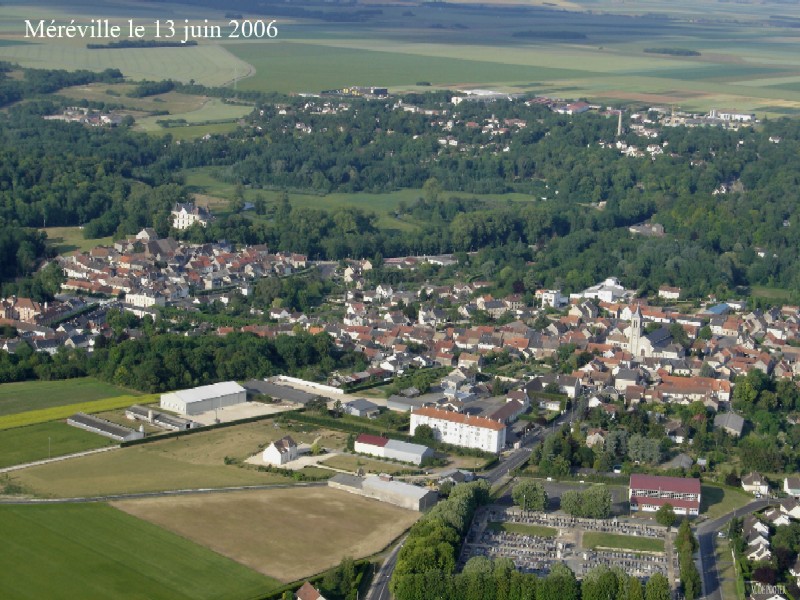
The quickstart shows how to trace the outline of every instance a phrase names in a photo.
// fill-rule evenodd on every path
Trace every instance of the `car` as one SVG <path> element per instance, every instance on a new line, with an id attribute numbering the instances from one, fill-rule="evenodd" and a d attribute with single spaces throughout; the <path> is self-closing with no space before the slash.
<path id="1" fill-rule="evenodd" d="M 613 468 L 613 473 L 616 474 L 621 474 L 622 470 L 622 469 L 621 465 L 614 465 Z"/>

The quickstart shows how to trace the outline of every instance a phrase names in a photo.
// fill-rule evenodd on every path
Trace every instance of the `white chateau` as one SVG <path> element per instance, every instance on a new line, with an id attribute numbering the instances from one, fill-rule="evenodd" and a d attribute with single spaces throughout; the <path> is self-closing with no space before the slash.
<path id="1" fill-rule="evenodd" d="M 410 434 L 414 435 L 416 428 L 420 425 L 429 425 L 438 441 L 459 446 L 478 449 L 498 454 L 506 445 L 506 427 L 504 423 L 483 417 L 471 416 L 445 410 L 424 407 L 413 410 L 411 414 L 411 421 Z"/>
<path id="2" fill-rule="evenodd" d="M 176 203 L 175 207 L 171 210 L 172 225 L 175 229 L 182 230 L 186 229 L 197 223 L 204 227 L 210 222 L 211 216 L 207 209 L 197 206 L 192 203 Z"/>

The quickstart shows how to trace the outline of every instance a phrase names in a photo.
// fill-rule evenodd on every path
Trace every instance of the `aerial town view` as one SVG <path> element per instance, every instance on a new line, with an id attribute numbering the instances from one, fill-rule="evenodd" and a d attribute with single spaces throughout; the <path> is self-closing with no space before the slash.
<path id="1" fill-rule="evenodd" d="M 0 600 L 800 600 L 800 0 L 76 0 L 13 0 L 0 4 Z"/>

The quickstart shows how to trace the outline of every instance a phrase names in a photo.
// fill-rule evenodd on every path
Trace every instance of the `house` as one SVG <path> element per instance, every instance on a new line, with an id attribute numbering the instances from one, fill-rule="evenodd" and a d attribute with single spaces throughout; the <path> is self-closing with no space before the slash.
<path id="1" fill-rule="evenodd" d="M 658 292 L 658 297 L 669 300 L 679 300 L 681 293 L 681 288 L 678 287 L 660 286 Z"/>
<path id="2" fill-rule="evenodd" d="M 344 410 L 348 415 L 360 417 L 375 418 L 380 412 L 380 407 L 377 405 L 363 398 L 360 398 L 344 404 Z"/>
<path id="3" fill-rule="evenodd" d="M 281 466 L 298 458 L 298 446 L 290 436 L 285 437 L 271 443 L 263 452 L 263 460 L 271 465 Z"/>
<path id="4" fill-rule="evenodd" d="M 798 500 L 800 497 L 800 477 L 796 476 L 792 476 L 784 478 L 784 484 L 783 489 L 786 494 L 792 496 Z"/>
<path id="5" fill-rule="evenodd" d="M 750 474 L 743 476 L 741 480 L 742 488 L 747 492 L 766 495 L 769 491 L 769 485 L 766 479 L 761 475 L 755 472 L 751 472 Z"/>
<path id="6" fill-rule="evenodd" d="M 791 523 L 789 516 L 785 514 L 778 507 L 769 507 L 762 515 L 763 518 L 774 527 L 778 527 L 788 525 Z"/>
<path id="7" fill-rule="evenodd" d="M 714 422 L 714 428 L 721 428 L 730 435 L 736 437 L 740 437 L 744 427 L 744 419 L 741 417 L 733 413 L 721 413 L 716 415 Z"/>
<path id="8" fill-rule="evenodd" d="M 601 449 L 604 447 L 605 437 L 606 433 L 600 429 L 591 429 L 588 434 L 585 441 L 586 446 L 590 448 L 594 448 L 594 446 L 599 445 Z"/>
<path id="9" fill-rule="evenodd" d="M 211 216 L 207 209 L 197 206 L 192 203 L 176 203 L 171 212 L 172 222 L 172 226 L 176 229 L 182 230 L 191 227 L 194 223 L 198 223 L 204 227 L 210 222 Z"/>
<path id="10" fill-rule="evenodd" d="M 789 497 L 781 500 L 779 505 L 780 507 L 780 511 L 791 519 L 800 520 L 800 505 L 794 497 Z"/>
<path id="11" fill-rule="evenodd" d="M 656 476 L 641 474 L 632 474 L 630 478 L 629 493 L 630 511 L 656 512 L 663 504 L 669 504 L 673 507 L 676 514 L 694 516 L 699 514 L 701 498 L 701 486 L 700 479 Z"/>
<path id="12" fill-rule="evenodd" d="M 295 592 L 294 596 L 295 600 L 326 600 L 326 598 L 321 595 L 319 591 L 315 588 L 307 581 Z"/>

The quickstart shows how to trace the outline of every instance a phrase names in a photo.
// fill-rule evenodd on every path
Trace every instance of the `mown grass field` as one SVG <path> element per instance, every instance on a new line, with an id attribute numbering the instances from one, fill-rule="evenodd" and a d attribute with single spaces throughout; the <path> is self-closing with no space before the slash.
<path id="1" fill-rule="evenodd" d="M 104 504 L 29 506 L 0 506 L 0 528 L 3 532 L 3 547 L 0 551 L 0 588 L 4 597 L 22 599 L 75 599 L 140 598 L 173 600 L 184 599 L 254 598 L 276 587 L 278 582 L 184 538 Z"/>
<path id="2" fill-rule="evenodd" d="M 133 394 L 129 391 L 90 377 L 57 381 L 36 381 L 7 383 L 0 385 L 0 416 L 85 402 Z"/>
<path id="3" fill-rule="evenodd" d="M 343 447 L 347 436 L 342 433 L 296 426 L 275 428 L 272 420 L 256 422 L 133 446 L 119 450 L 25 469 L 11 474 L 11 479 L 33 494 L 49 497 L 80 497 L 180 489 L 208 488 L 293 482 L 292 478 L 225 463 L 226 458 L 242 461 L 262 449 L 272 441 L 289 434 L 298 443 L 311 443 L 318 439 L 324 447 Z"/>
<path id="4" fill-rule="evenodd" d="M 64 255 L 76 251 L 87 251 L 99 245 L 107 245 L 113 243 L 113 238 L 110 236 L 101 238 L 89 239 L 84 238 L 82 228 L 75 226 L 68 227 L 51 227 L 39 229 L 47 233 L 48 243 L 53 247 L 57 254 Z"/>
<path id="5" fill-rule="evenodd" d="M 553 538 L 557 536 L 557 529 L 545 526 L 506 522 L 491 522 L 488 527 L 495 531 L 500 531 L 538 537 Z"/>
<path id="6" fill-rule="evenodd" d="M 656 539 L 598 532 L 585 532 L 583 535 L 583 549 L 606 548 L 611 548 L 647 552 L 664 552 L 665 548 L 664 541 L 660 539 Z"/>
<path id="7" fill-rule="evenodd" d="M 114 444 L 112 440 L 90 432 L 70 426 L 61 421 L 51 422 L 4 430 L 0 431 L 0 468 L 9 466 L 22 464 L 94 449 Z"/>
<path id="8" fill-rule="evenodd" d="M 147 404 L 157 402 L 159 397 L 158 393 L 148 395 L 126 395 L 85 402 L 53 406 L 49 408 L 40 409 L 6 415 L 0 418 L 0 430 L 65 419 L 78 412 L 95 413 L 121 408 L 125 408 L 134 404 Z"/>
<path id="9" fill-rule="evenodd" d="M 420 513 L 410 511 L 327 487 L 296 488 L 122 501 L 114 504 L 118 508 L 165 528 L 276 579 L 287 582 L 303 578 L 335 566 L 346 555 L 356 558 L 368 556 L 381 550 L 418 519 Z"/>

